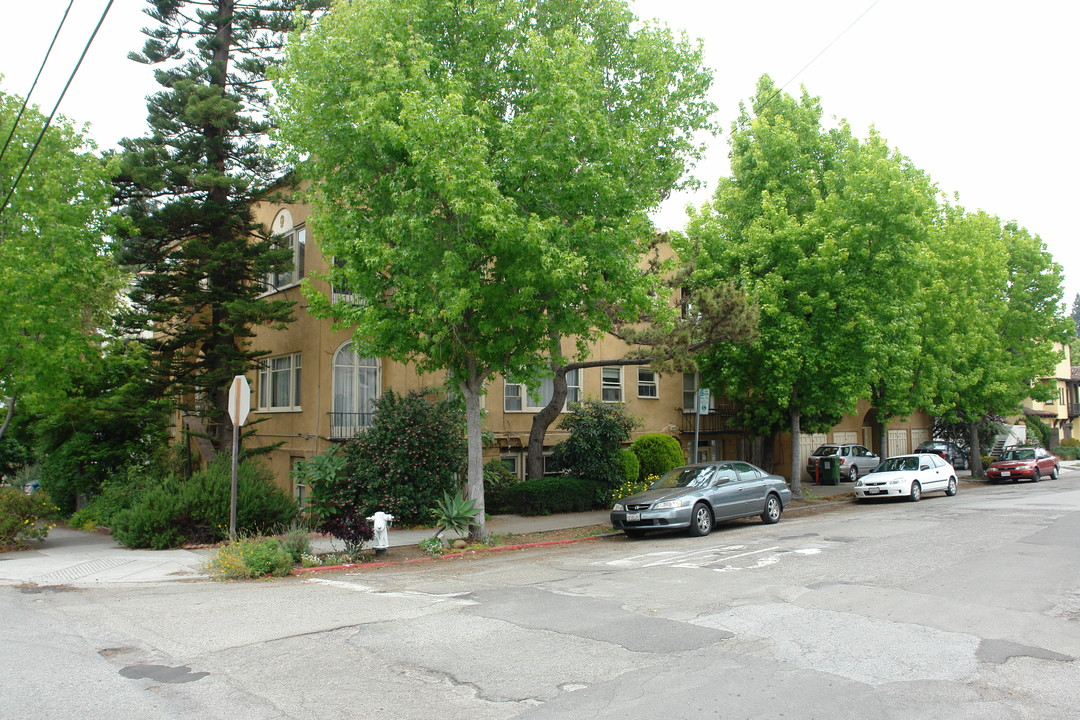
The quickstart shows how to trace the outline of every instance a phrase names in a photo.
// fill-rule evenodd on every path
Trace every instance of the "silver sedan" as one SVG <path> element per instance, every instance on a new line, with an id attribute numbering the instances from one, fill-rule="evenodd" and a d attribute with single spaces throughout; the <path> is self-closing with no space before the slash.
<path id="1" fill-rule="evenodd" d="M 650 530 L 687 529 L 691 535 L 700 536 L 708 535 L 718 521 L 759 515 L 764 523 L 774 523 L 780 520 L 783 509 L 791 500 L 791 493 L 784 478 L 766 473 L 758 467 L 742 461 L 721 461 L 676 468 L 670 471 L 645 491 L 625 498 L 615 504 L 611 513 L 613 528 L 624 531 L 629 537 L 637 537 Z"/>

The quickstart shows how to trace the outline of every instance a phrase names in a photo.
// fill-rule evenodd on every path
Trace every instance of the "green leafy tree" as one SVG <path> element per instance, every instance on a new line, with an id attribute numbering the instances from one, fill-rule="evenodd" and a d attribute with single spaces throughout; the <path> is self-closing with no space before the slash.
<path id="1" fill-rule="evenodd" d="M 304 162 L 298 168 L 311 183 L 312 227 L 325 252 L 337 261 L 330 280 L 347 285 L 363 303 L 330 307 L 328 299 L 308 295 L 313 307 L 356 329 L 355 342 L 365 352 L 416 362 L 422 371 L 446 371 L 465 401 L 469 441 L 467 497 L 477 503 L 473 537 L 484 535 L 480 398 L 495 373 L 528 378 L 546 365 L 552 337 L 574 337 L 582 355 L 591 339 L 613 326 L 612 312 L 630 319 L 650 303 L 649 288 L 636 264 L 654 235 L 647 213 L 683 181 L 685 169 L 701 150 L 693 134 L 708 127 L 712 106 L 705 97 L 712 78 L 702 67 L 700 49 L 650 24 L 639 25 L 621 0 L 476 0 L 374 0 L 337 5 L 289 46 L 286 66 L 276 82 L 282 137 Z"/>
<path id="2" fill-rule="evenodd" d="M 266 152 L 266 69 L 278 55 L 286 33 L 293 25 L 294 11 L 309 12 L 326 4 L 319 0 L 261 0 L 246 4 L 228 0 L 148 0 L 147 14 L 158 24 L 145 31 L 148 37 L 142 52 L 129 55 L 136 61 L 157 66 L 156 78 L 163 88 L 148 101 L 150 135 L 122 141 L 115 179 L 117 198 L 129 223 L 124 225 L 122 262 L 138 271 L 131 295 L 134 307 L 124 318 L 130 329 L 153 331 L 155 394 L 170 395 L 211 422 L 213 443 L 220 448 L 232 434 L 226 410 L 230 379 L 251 369 L 260 352 L 250 345 L 254 325 L 279 325 L 291 320 L 291 303 L 277 298 L 262 298 L 266 274 L 291 267 L 292 252 L 279 246 L 252 220 L 251 209 L 283 175 Z"/>
<path id="3" fill-rule="evenodd" d="M 958 206 L 948 207 L 935 233 L 934 244 L 941 269 L 937 298 L 942 302 L 940 342 L 932 351 L 947 354 L 949 362 L 939 378 L 932 410 L 946 423 L 963 423 L 968 426 L 973 474 L 982 474 L 980 426 L 994 417 L 1018 412 L 1025 398 L 1047 399 L 1052 388 L 1036 382 L 1040 377 L 1052 377 L 1061 355 L 1057 344 L 1069 341 L 1072 322 L 1061 310 L 1062 271 L 1038 237 L 1012 223 L 1005 223 L 983 212 L 968 213 Z"/>
<path id="4" fill-rule="evenodd" d="M 90 338 L 95 329 L 107 325 L 121 283 L 106 235 L 110 190 L 102 160 L 93 154 L 94 145 L 65 119 L 54 119 L 13 192 L 14 185 L 46 120 L 34 107 L 28 107 L 14 131 L 13 124 L 23 103 L 20 98 L 0 92 L 0 128 L 3 138 L 14 132 L 0 162 L 0 201 L 11 194 L 0 214 L 0 296 L 5 304 L 0 316 L 0 440 L 22 402 L 32 411 L 61 394 L 69 386 L 71 374 L 94 349 Z"/>
<path id="5" fill-rule="evenodd" d="M 723 279 L 733 279 L 759 304 L 760 316 L 755 339 L 748 344 L 723 344 L 705 353 L 700 363 L 703 382 L 746 404 L 740 422 L 755 435 L 770 435 L 786 427 L 792 435 L 791 488 L 796 497 L 801 497 L 800 432 L 831 428 L 845 411 L 852 408 L 866 384 L 861 352 L 851 351 L 859 346 L 856 309 L 848 305 L 853 281 L 843 272 L 848 252 L 833 233 L 834 213 L 822 213 L 819 207 L 844 179 L 838 172 L 851 140 L 849 133 L 822 129 L 820 101 L 804 92 L 798 101 L 777 89 L 767 76 L 763 76 L 749 108 L 744 106 L 730 136 L 732 177 L 721 180 L 713 200 L 691 219 L 686 234 L 702 248 L 703 258 L 691 279 L 691 287 L 702 287 Z"/>
<path id="6" fill-rule="evenodd" d="M 836 342 L 843 342 L 842 351 L 862 366 L 867 398 L 875 410 L 881 457 L 887 457 L 887 425 L 893 418 L 906 416 L 928 405 L 934 389 L 935 368 L 930 365 L 937 356 L 926 352 L 926 346 L 939 341 L 938 325 L 933 320 L 940 307 L 927 303 L 926 290 L 936 270 L 931 261 L 930 233 L 937 216 L 936 189 L 924 173 L 914 167 L 908 159 L 888 147 L 884 139 L 873 130 L 863 142 L 853 137 L 846 123 L 833 133 L 841 140 L 834 170 L 826 175 L 826 192 L 817 209 L 829 243 L 836 243 L 838 264 L 829 283 L 836 288 L 846 329 L 838 329 Z"/>

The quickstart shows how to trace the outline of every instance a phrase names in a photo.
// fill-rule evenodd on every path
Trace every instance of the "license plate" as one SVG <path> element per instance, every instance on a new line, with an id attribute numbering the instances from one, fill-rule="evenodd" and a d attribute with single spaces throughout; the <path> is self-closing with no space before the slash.
<path id="1" fill-rule="evenodd" d="M 885 491 L 881 490 L 875 489 L 871 489 L 866 491 L 866 494 L 870 495 L 879 494 L 883 493 Z"/>
<path id="2" fill-rule="evenodd" d="M 640 521 L 641 517 L 640 516 L 640 512 L 628 512 L 626 516 L 626 522 L 636 522 Z"/>
<path id="3" fill-rule="evenodd" d="M 1010 477 L 1011 473 L 1008 471 L 1004 471 L 1000 473 L 1001 477 Z"/>

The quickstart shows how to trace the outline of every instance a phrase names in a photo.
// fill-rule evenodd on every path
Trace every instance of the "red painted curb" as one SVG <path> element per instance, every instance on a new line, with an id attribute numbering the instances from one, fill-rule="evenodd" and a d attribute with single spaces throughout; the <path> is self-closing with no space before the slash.
<path id="1" fill-rule="evenodd" d="M 334 570 L 375 568 L 421 562 L 427 562 L 444 559 L 458 558 L 481 553 L 505 551 L 573 543 L 605 537 L 607 535 L 598 535 L 582 538 L 578 538 L 492 547 L 455 553 L 444 554 L 438 557 L 416 558 L 405 560 L 312 567 L 308 568 L 294 568 L 290 574 L 298 575 L 302 573 Z"/>

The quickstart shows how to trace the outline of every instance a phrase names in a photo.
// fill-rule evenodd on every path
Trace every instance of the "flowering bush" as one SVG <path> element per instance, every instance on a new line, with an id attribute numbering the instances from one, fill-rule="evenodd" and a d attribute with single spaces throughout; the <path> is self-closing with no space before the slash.
<path id="1" fill-rule="evenodd" d="M 14 488 L 2 487 L 0 491 L 0 548 L 24 547 L 32 540 L 43 540 L 54 525 L 47 520 L 54 517 L 56 510 L 46 492 L 40 491 L 30 495 Z"/>
<path id="2" fill-rule="evenodd" d="M 292 567 L 292 559 L 276 538 L 245 538 L 222 546 L 207 563 L 207 571 L 214 579 L 241 579 L 287 575 Z"/>
<path id="3" fill-rule="evenodd" d="M 643 481 L 635 480 L 627 480 L 611 491 L 610 500 L 609 504 L 613 504 L 624 498 L 646 490 L 653 481 L 654 483 L 658 476 L 653 475 Z"/>

